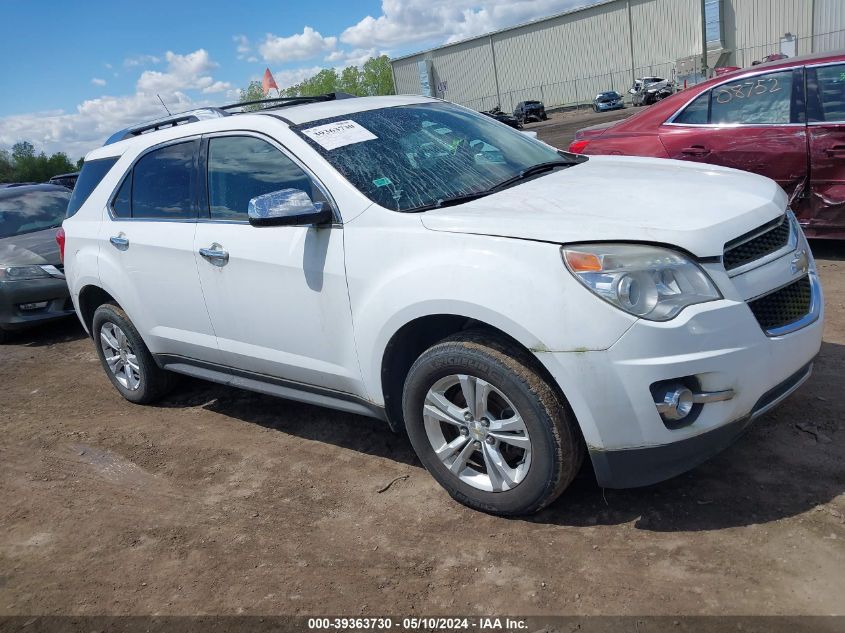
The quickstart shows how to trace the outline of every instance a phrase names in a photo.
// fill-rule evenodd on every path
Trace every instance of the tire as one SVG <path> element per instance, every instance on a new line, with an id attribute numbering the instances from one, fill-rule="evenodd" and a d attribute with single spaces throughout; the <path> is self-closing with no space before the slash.
<path id="1" fill-rule="evenodd" d="M 568 406 L 534 368 L 534 359 L 526 352 L 514 348 L 491 333 L 479 330 L 464 332 L 436 344 L 423 353 L 412 366 L 406 379 L 403 394 L 403 411 L 407 432 L 417 455 L 427 470 L 454 499 L 471 508 L 493 514 L 508 516 L 534 513 L 555 500 L 576 476 L 584 458 L 585 447 L 573 415 Z M 485 406 L 473 410 L 465 405 L 474 389 L 489 390 Z M 446 458 L 439 457 L 434 445 Z"/>
<path id="2" fill-rule="evenodd" d="M 120 307 L 112 303 L 107 303 L 98 307 L 94 314 L 92 325 L 92 334 L 97 352 L 104 370 L 114 386 L 125 399 L 136 404 L 146 404 L 155 402 L 161 398 L 171 389 L 173 382 L 173 374 L 158 367 L 145 343 L 127 315 Z M 106 349 L 114 353 L 112 358 L 121 357 L 114 362 L 114 370 L 105 356 Z"/>
<path id="3" fill-rule="evenodd" d="M 0 344 L 3 344 L 10 340 L 10 333 L 5 330 L 1 328 L 0 329 Z"/>

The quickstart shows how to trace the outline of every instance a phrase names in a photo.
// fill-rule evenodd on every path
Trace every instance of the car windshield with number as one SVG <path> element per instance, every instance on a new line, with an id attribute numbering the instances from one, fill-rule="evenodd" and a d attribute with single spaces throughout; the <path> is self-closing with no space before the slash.
<path id="1" fill-rule="evenodd" d="M 417 211 L 486 195 L 499 187 L 517 183 L 521 176 L 583 162 L 585 158 L 558 151 L 487 117 L 450 104 L 439 103 L 391 107 L 359 112 L 299 125 L 295 130 L 358 189 L 371 200 L 386 208 L 398 211 Z"/>

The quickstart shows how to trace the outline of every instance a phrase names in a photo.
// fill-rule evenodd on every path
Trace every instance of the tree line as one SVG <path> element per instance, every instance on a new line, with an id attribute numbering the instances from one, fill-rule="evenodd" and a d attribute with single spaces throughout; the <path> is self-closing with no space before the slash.
<path id="1" fill-rule="evenodd" d="M 48 156 L 42 151 L 36 155 L 34 145 L 27 141 L 20 141 L 12 146 L 11 152 L 0 148 L 0 183 L 23 182 L 47 182 L 51 177 L 61 174 L 76 171 L 81 167 L 82 161 L 81 157 L 75 165 L 64 152 L 58 152 Z"/>
<path id="2" fill-rule="evenodd" d="M 368 59 L 361 68 L 352 64 L 339 72 L 333 68 L 325 69 L 295 85 L 280 90 L 280 96 L 314 96 L 337 92 L 343 92 L 359 96 L 370 96 L 391 95 L 395 93 L 389 57 L 384 55 Z M 265 99 L 261 81 L 252 81 L 247 88 L 240 91 L 240 102 Z M 266 97 L 273 97 L 271 93 Z"/>

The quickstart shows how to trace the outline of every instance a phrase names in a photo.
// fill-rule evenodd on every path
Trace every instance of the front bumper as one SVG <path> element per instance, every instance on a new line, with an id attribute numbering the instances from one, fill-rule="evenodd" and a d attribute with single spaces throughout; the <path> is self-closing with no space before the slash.
<path id="1" fill-rule="evenodd" d="M 607 111 L 624 108 L 624 104 L 621 102 L 614 104 L 601 104 L 603 103 L 596 104 L 598 111 Z"/>
<path id="2" fill-rule="evenodd" d="M 0 328 L 7 330 L 16 330 L 47 321 L 60 318 L 74 314 L 73 306 L 69 298 L 68 286 L 64 279 L 52 277 L 27 280 L 0 282 Z M 46 306 L 29 310 L 20 308 L 21 304 L 32 304 L 46 302 Z"/>
<path id="3" fill-rule="evenodd" d="M 617 488 L 634 487 L 658 482 L 695 467 L 730 444 L 753 420 L 790 393 L 808 376 L 811 363 L 821 347 L 823 321 L 823 298 L 819 289 L 817 318 L 796 331 L 780 336 L 766 336 L 745 301 L 726 299 L 686 308 L 677 318 L 667 322 L 637 321 L 613 346 L 603 351 L 537 353 L 563 390 L 580 424 L 600 486 Z M 650 388 L 656 382 L 683 379 L 694 379 L 701 391 L 714 392 L 733 389 L 734 396 L 727 400 L 704 404 L 689 424 L 671 428 L 660 418 Z"/>

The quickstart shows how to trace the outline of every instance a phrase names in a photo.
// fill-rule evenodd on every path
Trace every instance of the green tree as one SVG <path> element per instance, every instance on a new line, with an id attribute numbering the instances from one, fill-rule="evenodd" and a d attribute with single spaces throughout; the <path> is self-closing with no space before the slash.
<path id="1" fill-rule="evenodd" d="M 14 161 L 12 156 L 6 149 L 0 149 L 0 182 L 14 182 L 15 166 Z"/>
<path id="2" fill-rule="evenodd" d="M 74 171 L 77 169 L 64 152 L 58 152 L 48 157 L 43 151 L 36 156 L 33 144 L 27 141 L 21 141 L 13 145 L 11 153 L 6 150 L 0 150 L 0 182 L 44 182 L 53 176 Z"/>
<path id="3" fill-rule="evenodd" d="M 341 72 L 337 88 L 339 91 L 359 96 L 363 95 L 362 84 L 362 72 L 355 66 L 348 66 Z"/>
<path id="4" fill-rule="evenodd" d="M 389 57 L 382 55 L 378 57 L 369 59 L 363 64 L 362 83 L 365 94 L 370 96 L 381 95 L 394 95 L 395 91 Z"/>
<path id="5" fill-rule="evenodd" d="M 239 102 L 253 101 L 263 99 L 265 95 L 264 95 L 262 82 L 258 81 L 251 81 L 246 89 L 240 89 L 240 95 Z M 244 106 L 244 111 L 255 111 L 261 109 L 261 105 L 255 103 L 254 105 Z"/>

